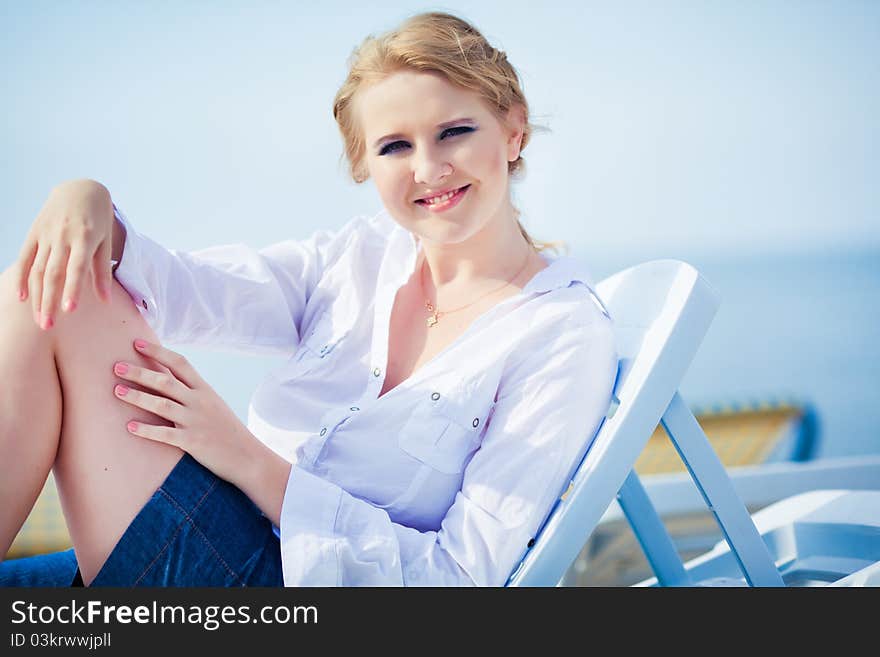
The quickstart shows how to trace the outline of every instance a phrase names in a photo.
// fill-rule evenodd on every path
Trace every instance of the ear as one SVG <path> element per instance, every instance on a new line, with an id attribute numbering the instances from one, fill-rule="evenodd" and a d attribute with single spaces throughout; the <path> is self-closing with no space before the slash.
<path id="1" fill-rule="evenodd" d="M 517 161 L 520 153 L 525 126 L 525 111 L 523 107 L 519 105 L 514 105 L 509 110 L 507 115 L 506 122 L 508 129 L 507 152 L 507 158 L 509 162 Z"/>
<path id="2" fill-rule="evenodd" d="M 359 184 L 364 182 L 370 178 L 370 174 L 369 169 L 367 164 L 363 160 L 366 158 L 363 158 L 358 166 L 352 168 L 352 175 L 354 182 Z"/>

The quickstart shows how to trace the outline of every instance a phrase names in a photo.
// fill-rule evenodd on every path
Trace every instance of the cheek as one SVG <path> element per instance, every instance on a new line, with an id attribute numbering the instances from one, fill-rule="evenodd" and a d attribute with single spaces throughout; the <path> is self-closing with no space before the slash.
<path id="1" fill-rule="evenodd" d="M 507 150 L 495 150 L 495 157 L 493 165 L 497 173 L 506 177 L 508 170 L 508 165 Z"/>
<path id="2" fill-rule="evenodd" d="M 405 185 L 405 181 L 403 178 L 399 167 L 394 166 L 393 163 L 375 163 L 370 168 L 370 173 L 379 194 L 385 204 L 399 202 L 395 197 L 399 196 L 401 190 Z"/>
<path id="3" fill-rule="evenodd" d="M 506 174 L 507 168 L 506 150 L 499 148 L 496 140 L 489 143 L 481 143 L 467 148 L 467 152 L 463 153 L 465 160 L 471 163 L 474 169 L 479 171 L 482 177 L 486 178 L 490 178 L 498 175 L 502 172 Z"/>

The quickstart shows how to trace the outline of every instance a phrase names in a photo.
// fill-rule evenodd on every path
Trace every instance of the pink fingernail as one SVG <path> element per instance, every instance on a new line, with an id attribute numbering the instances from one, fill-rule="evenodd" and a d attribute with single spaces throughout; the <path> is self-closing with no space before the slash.
<path id="1" fill-rule="evenodd" d="M 132 421 L 127 424 L 127 427 L 129 431 L 133 432 L 138 430 L 138 423 Z"/>
<path id="2" fill-rule="evenodd" d="M 71 299 L 67 299 L 64 303 L 64 310 L 67 312 L 72 312 L 76 307 L 76 303 L 75 301 Z"/>
<path id="3" fill-rule="evenodd" d="M 147 348 L 147 344 L 145 341 L 141 340 L 135 340 L 135 347 L 142 350 Z"/>
<path id="4" fill-rule="evenodd" d="M 129 388 L 126 386 L 121 385 L 117 385 L 115 388 L 116 393 L 120 396 L 124 396 L 129 392 Z"/>
<path id="5" fill-rule="evenodd" d="M 128 371 L 128 365 L 125 363 L 117 363 L 115 366 L 115 372 L 122 375 L 126 374 Z"/>

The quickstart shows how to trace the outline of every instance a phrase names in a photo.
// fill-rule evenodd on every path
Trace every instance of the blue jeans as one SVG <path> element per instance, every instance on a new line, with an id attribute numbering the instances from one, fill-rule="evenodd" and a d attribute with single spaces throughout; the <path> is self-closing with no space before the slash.
<path id="1" fill-rule="evenodd" d="M 185 453 L 163 483 L 130 524 L 90 586 L 283 586 L 279 540 L 275 534 L 271 523 L 240 489 L 216 476 Z M 0 586 L 74 586 L 82 584 L 73 549 L 61 552 L 0 562 Z"/>

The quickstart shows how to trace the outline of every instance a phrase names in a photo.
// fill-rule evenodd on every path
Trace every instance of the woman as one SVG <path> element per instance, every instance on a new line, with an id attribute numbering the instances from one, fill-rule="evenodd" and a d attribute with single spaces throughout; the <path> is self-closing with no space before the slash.
<path id="1" fill-rule="evenodd" d="M 529 138 L 528 107 L 513 66 L 468 23 L 443 13 L 414 16 L 385 36 L 369 38 L 353 53 L 348 77 L 336 96 L 334 110 L 355 181 L 374 180 L 385 210 L 373 218 L 355 218 L 335 232 L 320 231 L 304 242 L 285 241 L 258 251 L 238 244 L 188 253 L 167 250 L 138 233 L 97 182 L 77 181 L 56 187 L 30 232 L 18 263 L 0 277 L 4 316 L 14 318 L 0 329 L 0 376 L 15 383 L 0 416 L 0 460 L 3 464 L 1 548 L 4 553 L 24 521 L 50 469 L 54 469 L 82 580 L 85 585 L 503 585 L 534 537 L 608 409 L 617 364 L 610 319 L 592 292 L 587 274 L 569 257 L 546 257 L 518 222 L 509 185 Z M 184 358 L 160 346 L 160 340 L 291 356 L 253 394 L 246 428 Z M 67 582 L 75 565 L 71 551 L 0 565 L 7 583 Z M 82 282 L 92 267 L 96 280 L 96 296 Z M 106 260 L 119 261 L 111 284 Z M 24 309 L 30 295 L 33 320 Z"/>

